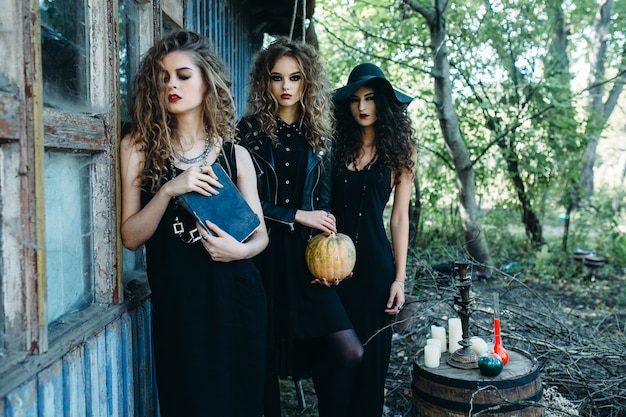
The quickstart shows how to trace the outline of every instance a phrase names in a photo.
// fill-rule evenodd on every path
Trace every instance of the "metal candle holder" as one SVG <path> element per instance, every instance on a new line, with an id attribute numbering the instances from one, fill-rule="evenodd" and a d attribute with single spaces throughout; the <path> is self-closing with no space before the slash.
<path id="1" fill-rule="evenodd" d="M 470 347 L 472 344 L 469 333 L 469 319 L 475 302 L 473 297 L 470 292 L 471 284 L 471 277 L 466 273 L 470 263 L 466 261 L 455 261 L 454 273 L 456 277 L 455 281 L 455 285 L 459 290 L 459 295 L 455 295 L 454 300 L 454 308 L 461 320 L 462 332 L 462 339 L 459 343 L 462 347 L 453 352 L 446 362 L 451 366 L 463 369 L 471 369 L 478 368 L 478 356 Z"/>

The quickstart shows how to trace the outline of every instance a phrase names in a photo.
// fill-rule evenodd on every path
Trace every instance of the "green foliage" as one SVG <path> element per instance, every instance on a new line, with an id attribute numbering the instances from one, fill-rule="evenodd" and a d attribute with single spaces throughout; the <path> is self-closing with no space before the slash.
<path id="1" fill-rule="evenodd" d="M 623 274 L 624 259 L 623 212 L 616 211 L 612 203 L 616 198 L 626 206 L 621 189 L 602 190 L 591 205 L 573 213 L 566 254 L 562 251 L 563 223 L 557 217 L 576 197 L 571 191 L 572 185 L 580 180 L 580 162 L 589 139 L 585 134 L 588 98 L 583 77 L 576 77 L 588 63 L 590 36 L 598 3 L 579 0 L 568 2 L 531 0 L 527 1 L 505 0 L 496 3 L 480 1 L 449 2 L 445 19 L 454 103 L 461 133 L 473 162 L 477 201 L 484 211 L 482 229 L 487 237 L 496 269 L 516 262 L 520 272 L 550 280 L 574 273 L 570 253 L 576 248 L 588 248 L 610 258 L 610 263 L 605 269 L 611 273 Z M 409 106 L 420 147 L 417 170 L 422 207 L 416 253 L 433 259 L 448 260 L 465 251 L 458 208 L 457 175 L 453 168 L 452 157 L 442 137 L 433 90 L 432 55 L 434 46 L 430 44 L 430 31 L 423 17 L 401 0 L 363 1 L 319 0 L 316 9 L 316 27 L 322 52 L 334 87 L 343 86 L 353 65 L 367 61 L 379 64 L 398 88 L 417 98 Z M 618 69 L 625 41 L 626 2 L 615 2 L 610 31 L 607 35 L 607 68 Z M 536 249 L 528 243 L 520 213 L 521 197 L 527 198 L 529 206 L 543 223 L 545 246 Z"/>
<path id="2" fill-rule="evenodd" d="M 536 275 L 542 278 L 549 280 L 553 279 L 557 274 L 557 270 L 555 266 L 552 262 L 553 257 L 547 244 L 541 246 L 540 250 L 535 253 L 534 271 Z"/>

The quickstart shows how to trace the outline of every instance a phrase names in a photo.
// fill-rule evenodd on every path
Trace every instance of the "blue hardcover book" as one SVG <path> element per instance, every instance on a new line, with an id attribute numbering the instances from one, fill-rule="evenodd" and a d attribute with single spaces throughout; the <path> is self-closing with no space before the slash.
<path id="1" fill-rule="evenodd" d="M 242 243 L 260 226 L 260 219 L 247 203 L 235 185 L 219 163 L 213 163 L 212 168 L 223 188 L 219 189 L 219 194 L 206 196 L 193 192 L 179 196 L 179 204 L 190 212 L 204 228 L 208 233 L 213 234 L 205 225 L 205 219 L 215 224 Z"/>

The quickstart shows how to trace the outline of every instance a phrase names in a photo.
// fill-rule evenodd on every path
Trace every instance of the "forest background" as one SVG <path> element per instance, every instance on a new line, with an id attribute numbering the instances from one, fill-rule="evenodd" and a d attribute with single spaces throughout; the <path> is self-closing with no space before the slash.
<path id="1" fill-rule="evenodd" d="M 438 0 L 320 0 L 314 23 L 321 52 L 335 88 L 345 84 L 350 70 L 361 61 L 378 63 L 396 87 L 416 98 L 409 107 L 420 148 L 412 211 L 412 246 L 423 259 L 438 243 L 455 244 L 462 253 L 485 265 L 499 267 L 536 255 L 553 258 L 556 263 L 570 257 L 575 249 L 589 250 L 609 260 L 609 264 L 622 271 L 626 261 L 626 242 L 624 220 L 626 197 L 626 96 L 623 92 L 626 75 L 626 2 L 609 0 L 448 1 Z"/>
<path id="2" fill-rule="evenodd" d="M 404 328 L 394 343 L 404 362 L 392 357 L 391 374 L 399 378 L 396 396 L 388 398 L 386 416 L 410 415 L 410 356 L 423 344 L 432 323 L 440 324 L 450 314 L 455 288 L 446 270 L 456 260 L 471 260 L 478 305 L 473 330 L 489 335 L 490 292 L 501 292 L 505 341 L 528 350 L 539 359 L 545 385 L 553 385 L 575 404 L 575 413 L 561 415 L 626 416 L 626 284 L 626 92 L 626 1 L 604 0 L 317 0 L 314 24 L 319 49 L 335 88 L 344 85 L 352 68 L 363 61 L 378 64 L 397 88 L 416 98 L 409 107 L 420 150 L 411 209 L 411 237 L 407 292 L 416 323 Z M 583 268 L 574 256 L 592 260 Z"/>

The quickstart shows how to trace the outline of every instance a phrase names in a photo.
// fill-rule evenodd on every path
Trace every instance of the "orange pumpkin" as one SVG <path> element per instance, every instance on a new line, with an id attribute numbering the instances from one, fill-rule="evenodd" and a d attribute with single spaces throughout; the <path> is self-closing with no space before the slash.
<path id="1" fill-rule="evenodd" d="M 305 252 L 306 262 L 309 270 L 314 277 L 328 281 L 333 281 L 335 278 L 341 280 L 347 277 L 353 270 L 356 260 L 356 251 L 355 246 L 350 237 L 341 233 L 331 233 L 330 235 L 318 234 L 309 241 Z"/>

